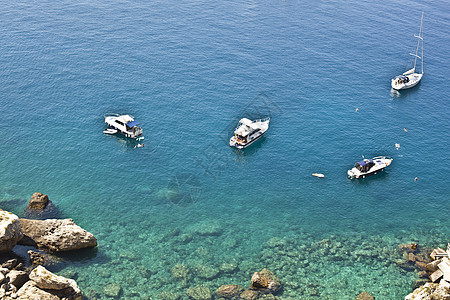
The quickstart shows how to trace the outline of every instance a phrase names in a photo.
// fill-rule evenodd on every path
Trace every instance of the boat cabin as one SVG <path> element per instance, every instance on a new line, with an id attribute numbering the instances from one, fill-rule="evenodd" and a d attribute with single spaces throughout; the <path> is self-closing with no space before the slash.
<path id="1" fill-rule="evenodd" d="M 355 164 L 355 168 L 359 170 L 361 172 L 368 172 L 375 164 L 372 159 L 365 159 L 365 160 L 358 162 Z"/>
<path id="2" fill-rule="evenodd" d="M 115 129 L 119 131 L 127 137 L 136 138 L 141 136 L 143 131 L 141 130 L 143 129 L 138 126 L 140 124 L 137 120 L 136 122 L 133 117 L 129 115 L 114 115 L 110 116 L 106 116 L 105 121 L 110 127 Z"/>

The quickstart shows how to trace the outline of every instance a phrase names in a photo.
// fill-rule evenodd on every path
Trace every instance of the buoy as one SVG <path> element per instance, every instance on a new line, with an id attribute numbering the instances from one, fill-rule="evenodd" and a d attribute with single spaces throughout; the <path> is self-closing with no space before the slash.
<path id="1" fill-rule="evenodd" d="M 322 178 L 326 176 L 324 174 L 316 173 L 311 174 L 316 177 Z"/>

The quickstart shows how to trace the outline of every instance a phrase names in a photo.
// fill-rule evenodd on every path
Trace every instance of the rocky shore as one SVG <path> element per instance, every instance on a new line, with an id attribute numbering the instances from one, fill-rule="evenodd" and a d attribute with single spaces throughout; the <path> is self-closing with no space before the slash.
<path id="1" fill-rule="evenodd" d="M 5 257 L 0 263 L 3 267 L 0 277 L 2 292 L 5 297 L 16 298 L 27 293 L 40 293 L 39 289 L 58 298 L 77 299 L 82 294 L 77 292 L 82 287 L 84 299 L 151 299 L 172 300 L 278 299 L 283 300 L 316 299 L 326 300 L 337 299 L 361 300 L 380 299 L 403 299 L 408 292 L 418 289 L 416 294 L 439 290 L 436 284 L 441 285 L 445 272 L 434 274 L 441 282 L 432 282 L 431 276 L 434 272 L 424 268 L 433 263 L 438 265 L 445 260 L 441 257 L 440 262 L 429 256 L 433 249 L 413 243 L 397 245 L 404 240 L 420 240 L 420 234 L 402 233 L 395 237 L 373 236 L 351 233 L 345 236 L 327 235 L 320 236 L 294 228 L 284 231 L 270 232 L 267 238 L 258 239 L 254 246 L 255 252 L 249 255 L 247 249 L 255 231 L 247 229 L 248 224 L 236 227 L 223 221 L 193 220 L 187 228 L 172 227 L 170 223 L 157 223 L 151 219 L 145 220 L 141 227 L 126 227 L 128 220 L 117 219 L 104 221 L 107 228 L 100 236 L 104 244 L 102 256 L 108 250 L 104 261 L 85 264 L 81 272 L 71 265 L 66 265 L 62 273 L 51 266 L 55 254 L 96 246 L 96 239 L 69 219 L 47 219 L 41 220 L 21 219 L 11 213 L 3 212 L 8 224 L 2 225 L 5 249 L 1 257 Z M 30 247 L 27 257 L 7 257 L 15 247 Z M 53 279 L 45 284 L 39 278 L 42 274 Z M 401 292 L 393 293 L 393 287 L 402 285 Z M 41 199 L 49 205 L 44 194 L 36 196 Z M 66 277 L 49 274 L 48 269 Z M 144 257 L 140 254 L 151 251 L 151 256 Z M 51 283 L 63 282 L 50 288 Z M 76 279 L 75 285 L 69 278 Z M 23 283 L 18 278 L 26 279 Z"/>
<path id="2" fill-rule="evenodd" d="M 50 264 L 50 256 L 44 253 L 51 253 L 73 251 L 84 248 L 91 248 L 97 246 L 97 240 L 93 235 L 77 225 L 70 219 L 48 219 L 42 220 L 22 219 L 11 213 L 0 209 L 0 299 L 57 299 L 78 300 L 82 299 L 82 293 L 75 280 L 55 275 L 42 265 Z M 32 196 L 25 216 L 41 216 L 47 213 L 50 202 L 47 195 L 36 193 Z M 16 245 L 29 246 L 28 257 L 17 255 L 14 251 Z"/>

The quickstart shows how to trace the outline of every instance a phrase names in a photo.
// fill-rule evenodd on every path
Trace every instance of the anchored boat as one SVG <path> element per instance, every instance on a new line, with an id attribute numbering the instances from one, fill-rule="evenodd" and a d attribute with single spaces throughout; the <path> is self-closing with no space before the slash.
<path id="1" fill-rule="evenodd" d="M 416 50 L 415 54 L 410 52 L 410 55 L 414 56 L 414 64 L 413 68 L 407 71 L 391 80 L 391 87 L 396 90 L 399 90 L 411 88 L 418 84 L 422 78 L 423 74 L 423 17 L 423 13 L 422 11 L 421 23 L 419 33 L 420 34 L 414 37 L 418 38 Z M 421 59 L 421 73 L 416 72 L 417 59 Z M 419 49 L 421 46 L 421 56 L 418 55 Z"/>
<path id="2" fill-rule="evenodd" d="M 374 175 L 384 170 L 388 166 L 390 165 L 393 159 L 387 156 L 379 156 L 371 159 L 365 159 L 356 163 L 354 167 L 350 171 L 349 169 L 347 173 L 350 178 L 364 178 L 368 176 Z"/>
<path id="3" fill-rule="evenodd" d="M 134 120 L 134 117 L 130 115 L 109 114 L 105 116 L 105 123 L 108 124 L 108 128 L 103 131 L 104 133 L 109 134 L 114 134 L 118 132 L 122 133 L 125 136 L 131 138 L 138 138 L 142 136 L 143 130 L 138 126 L 140 123 Z"/>
<path id="4" fill-rule="evenodd" d="M 242 118 L 239 122 L 234 132 L 234 136 L 230 138 L 230 146 L 240 149 L 246 148 L 260 138 L 267 131 L 269 126 L 270 118 L 260 119 L 252 121 L 246 118 Z"/>

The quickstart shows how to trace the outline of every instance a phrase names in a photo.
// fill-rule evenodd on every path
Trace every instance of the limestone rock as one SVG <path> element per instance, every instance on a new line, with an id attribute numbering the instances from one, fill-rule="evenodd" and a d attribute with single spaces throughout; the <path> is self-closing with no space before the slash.
<path id="1" fill-rule="evenodd" d="M 275 293 L 280 289 L 281 285 L 281 283 L 279 279 L 270 271 L 264 268 L 259 274 L 267 280 L 268 284 L 267 288 L 268 290 L 269 291 L 262 290 L 262 292 L 267 293 Z"/>
<path id="2" fill-rule="evenodd" d="M 45 209 L 49 201 L 48 195 L 43 194 L 41 193 L 35 192 L 32 196 L 28 205 L 28 208 L 32 210 L 41 210 Z"/>
<path id="3" fill-rule="evenodd" d="M 186 293 L 189 298 L 195 300 L 208 300 L 212 299 L 212 297 L 210 289 L 206 287 L 202 286 L 195 286 L 197 287 L 192 287 L 186 290 Z"/>
<path id="4" fill-rule="evenodd" d="M 220 298 L 232 298 L 237 296 L 242 293 L 244 289 L 242 286 L 238 285 L 223 285 L 216 290 L 216 295 Z"/>
<path id="5" fill-rule="evenodd" d="M 18 289 L 20 289 L 29 278 L 27 273 L 23 271 L 11 270 L 7 275 L 6 277 L 9 278 L 9 283 L 13 285 Z"/>
<path id="6" fill-rule="evenodd" d="M 361 293 L 357 296 L 356 296 L 355 300 L 372 300 L 376 299 L 372 295 L 365 291 Z"/>
<path id="7" fill-rule="evenodd" d="M 418 288 L 412 293 L 406 296 L 404 300 L 419 300 L 440 299 L 450 299 L 450 291 L 446 288 L 445 287 L 435 283 L 426 283 L 426 284 Z"/>
<path id="8" fill-rule="evenodd" d="M 171 271 L 173 278 L 178 279 L 185 279 L 189 278 L 189 268 L 186 266 L 182 264 L 178 264 L 174 266 Z"/>
<path id="9" fill-rule="evenodd" d="M 0 252 L 6 252 L 11 251 L 16 244 L 23 236 L 19 220 L 17 216 L 9 212 L 0 209 Z"/>
<path id="10" fill-rule="evenodd" d="M 97 245 L 97 241 L 93 234 L 86 231 L 74 223 L 72 219 L 56 219 L 38 220 L 20 219 L 20 222 L 25 238 L 20 241 L 21 244 L 36 246 L 56 252 L 75 250 L 83 248 L 94 247 Z"/>
<path id="11" fill-rule="evenodd" d="M 72 286 L 75 282 L 74 280 L 65 278 L 65 277 L 55 275 L 43 267 L 38 265 L 29 275 L 30 280 L 34 281 L 37 287 L 42 289 L 46 289 L 59 290 L 68 288 Z"/>
<path id="12" fill-rule="evenodd" d="M 32 299 L 53 300 L 57 300 L 61 299 L 58 296 L 51 293 L 38 288 L 33 281 L 28 281 L 18 290 L 17 295 L 19 299 Z"/>
<path id="13" fill-rule="evenodd" d="M 252 288 L 258 289 L 261 288 L 267 288 L 268 286 L 268 280 L 258 272 L 255 272 L 252 277 L 251 279 L 252 285 L 251 283 Z"/>
<path id="14" fill-rule="evenodd" d="M 249 290 L 246 290 L 240 294 L 240 298 L 244 300 L 256 300 L 258 297 L 259 293 L 257 291 L 248 289 Z"/>

